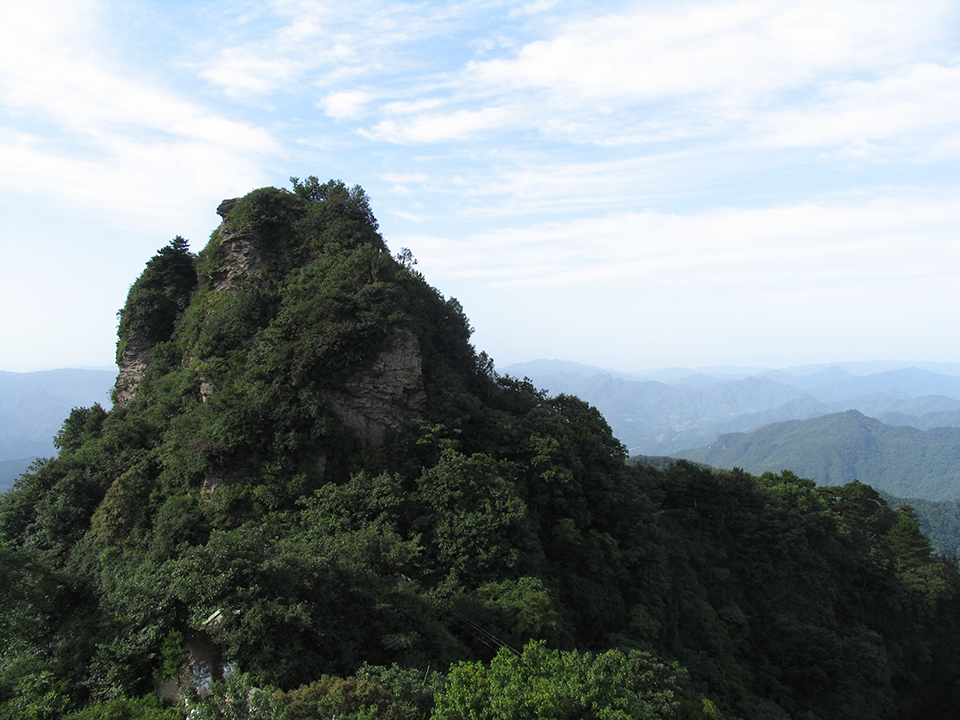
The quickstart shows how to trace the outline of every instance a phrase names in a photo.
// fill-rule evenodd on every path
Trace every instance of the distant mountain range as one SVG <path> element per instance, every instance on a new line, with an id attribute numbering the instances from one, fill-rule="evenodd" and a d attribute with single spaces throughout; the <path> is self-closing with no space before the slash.
<path id="1" fill-rule="evenodd" d="M 56 454 L 52 441 L 67 416 L 74 407 L 88 407 L 98 402 L 106 408 L 110 408 L 110 392 L 117 375 L 116 370 L 93 370 L 63 369 L 38 372 L 20 373 L 0 371 L 0 492 L 5 491 L 36 457 L 50 457 Z"/>
<path id="2" fill-rule="evenodd" d="M 674 368 L 633 375 L 567 361 L 539 360 L 499 368 L 502 373 L 528 378 L 551 394 L 574 394 L 598 407 L 631 455 L 667 456 L 713 444 L 722 434 L 747 433 L 774 423 L 817 418 L 852 409 L 889 425 L 928 430 L 940 427 L 960 427 L 960 364 L 902 363 L 848 363 L 783 369 L 720 367 L 694 369 Z M 99 402 L 107 407 L 116 375 L 114 370 L 54 370 L 30 373 L 0 372 L 0 491 L 6 489 L 34 458 L 54 455 L 52 439 L 72 408 Z M 910 496 L 923 494 L 911 489 Z"/>
<path id="3" fill-rule="evenodd" d="M 503 373 L 532 380 L 534 384 L 552 394 L 564 393 L 576 395 L 596 406 L 603 413 L 615 434 L 628 448 L 631 455 L 673 455 L 684 450 L 710 445 L 721 435 L 733 432 L 748 432 L 776 422 L 808 419 L 853 409 L 888 424 L 925 430 L 937 427 L 960 427 L 960 364 L 908 363 L 847 363 L 776 370 L 753 368 L 666 369 L 637 376 L 574 363 L 554 360 L 538 360 L 500 368 Z"/>

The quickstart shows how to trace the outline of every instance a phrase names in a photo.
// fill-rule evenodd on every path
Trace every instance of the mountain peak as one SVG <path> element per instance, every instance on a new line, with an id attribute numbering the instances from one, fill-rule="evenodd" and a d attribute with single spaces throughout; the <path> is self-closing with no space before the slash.
<path id="1" fill-rule="evenodd" d="M 222 219 L 206 247 L 194 256 L 180 237 L 158 252 L 132 287 L 120 317 L 116 398 L 119 404 L 168 402 L 170 384 L 177 388 L 182 415 L 199 428 L 191 446 L 203 449 L 196 458 L 205 475 L 204 487 L 220 486 L 224 477 L 240 478 L 265 463 L 300 469 L 320 481 L 337 462 L 345 463 L 356 446 L 380 447 L 409 422 L 425 417 L 431 394 L 440 397 L 439 378 L 480 373 L 480 363 L 469 341 L 471 329 L 456 300 L 445 300 L 421 275 L 389 254 L 362 188 L 308 178 L 304 182 L 294 179 L 294 190 L 264 188 L 221 202 L 217 210 Z"/>

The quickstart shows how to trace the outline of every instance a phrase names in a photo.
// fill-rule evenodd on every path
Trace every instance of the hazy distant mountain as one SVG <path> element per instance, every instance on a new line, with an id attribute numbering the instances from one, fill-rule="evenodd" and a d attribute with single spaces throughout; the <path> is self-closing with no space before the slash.
<path id="1" fill-rule="evenodd" d="M 917 497 L 933 500 L 960 499 L 960 428 L 939 428 L 923 431 L 910 427 L 893 427 L 852 410 L 806 420 L 796 420 L 772 424 L 750 433 L 733 433 L 724 435 L 708 446 L 675 454 L 682 457 L 722 468 L 740 467 L 752 473 L 789 469 L 802 476 L 827 485 L 840 485 L 856 479 L 899 497 Z"/>
<path id="2" fill-rule="evenodd" d="M 811 418 L 854 409 L 888 424 L 926 430 L 937 427 L 960 427 L 960 364 L 917 363 L 915 367 L 904 367 L 904 363 L 843 363 L 778 370 L 728 367 L 664 369 L 633 375 L 568 361 L 540 359 L 504 367 L 500 371 L 517 377 L 528 377 L 538 386 L 553 394 L 565 393 L 579 396 L 600 409 L 618 437 L 633 454 L 669 456 L 686 449 L 709 445 L 724 433 L 753 431 L 771 423 Z M 115 379 L 116 371 L 56 370 L 32 373 L 0 372 L 0 461 L 17 461 L 17 465 L 0 464 L 0 489 L 7 487 L 20 472 L 9 469 L 55 453 L 51 440 L 72 407 L 109 403 L 109 391 Z"/>
<path id="3" fill-rule="evenodd" d="M 939 427 L 960 427 L 960 410 L 932 412 L 918 416 L 895 412 L 878 413 L 875 418 L 889 425 L 902 426 L 908 426 L 923 430 L 933 429 Z"/>
<path id="4" fill-rule="evenodd" d="M 554 375 L 562 377 L 571 376 L 577 376 L 587 378 L 600 374 L 604 374 L 628 378 L 637 378 L 638 376 L 619 373 L 598 367 L 585 365 L 577 362 L 558 360 L 538 359 L 514 364 L 502 369 L 503 373 L 519 378 L 530 377 L 546 377 Z"/>
<path id="5" fill-rule="evenodd" d="M 749 432 L 770 424 L 789 420 L 813 418 L 829 414 L 834 411 L 832 407 L 807 394 L 803 394 L 781 405 L 765 410 L 741 415 L 729 421 L 719 424 L 716 429 L 718 433 Z"/>
<path id="6" fill-rule="evenodd" d="M 960 399 L 960 378 L 936 374 L 915 368 L 907 368 L 860 377 L 854 376 L 808 388 L 807 392 L 825 402 L 834 402 L 861 396 L 876 394 L 885 394 L 893 397 L 912 398 L 931 395 L 940 395 Z"/>
<path id="7" fill-rule="evenodd" d="M 33 457 L 0 461 L 0 493 L 4 492 L 13 486 L 16 479 L 27 470 L 36 459 Z"/>
<path id="8" fill-rule="evenodd" d="M 938 374 L 951 376 L 960 377 L 960 363 L 951 363 L 916 361 L 855 361 L 851 362 L 843 362 L 805 365 L 782 368 L 785 372 L 798 377 L 807 375 L 831 368 L 838 368 L 856 376 L 865 376 L 895 370 L 910 368 L 916 368 Z"/>
<path id="9" fill-rule="evenodd" d="M 677 383 L 669 384 L 651 381 L 634 381 L 602 375 L 597 375 L 565 390 L 580 397 L 597 406 L 605 416 L 620 440 L 631 449 L 631 454 L 658 455 L 670 454 L 681 448 L 707 443 L 716 437 L 717 426 L 734 418 L 785 404 L 799 396 L 797 391 L 769 380 L 760 378 L 747 378 L 743 380 L 702 382 L 695 385 Z"/>
<path id="10" fill-rule="evenodd" d="M 504 373 L 529 378 L 539 387 L 553 394 L 574 394 L 597 406 L 631 454 L 670 455 L 682 450 L 712 444 L 722 433 L 751 431 L 775 422 L 816 417 L 854 409 L 893 425 L 908 426 L 923 430 L 945 426 L 960 426 L 960 365 L 921 363 L 916 367 L 904 367 L 904 363 L 846 363 L 781 370 L 730 367 L 699 369 L 675 368 L 633 376 L 575 363 L 553 360 L 538 360 L 502 368 Z M 943 374 L 934 373 L 931 368 L 943 370 Z"/>
<path id="11" fill-rule="evenodd" d="M 758 374 L 799 390 L 807 391 L 827 386 L 834 386 L 853 379 L 857 376 L 836 366 L 831 366 L 808 374 L 796 375 L 784 370 L 767 371 Z"/>
<path id="12" fill-rule="evenodd" d="M 0 492 L 8 488 L 13 481 L 34 458 L 52 456 L 56 452 L 51 440 L 74 407 L 86 407 L 98 402 L 106 408 L 110 407 L 110 391 L 116 377 L 116 370 L 88 370 L 64 369 L 39 372 L 19 373 L 0 371 Z"/>

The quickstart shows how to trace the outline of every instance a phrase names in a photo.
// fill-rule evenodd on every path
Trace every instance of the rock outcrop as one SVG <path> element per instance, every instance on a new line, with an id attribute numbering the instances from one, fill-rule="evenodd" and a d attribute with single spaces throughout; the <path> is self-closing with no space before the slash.
<path id="1" fill-rule="evenodd" d="M 120 354 L 118 361 L 118 374 L 115 385 L 115 403 L 123 403 L 129 401 L 134 397 L 141 381 L 149 365 L 154 345 L 137 337 L 132 337 L 126 344 Z"/>
<path id="2" fill-rule="evenodd" d="M 216 211 L 224 220 L 217 231 L 223 258 L 212 277 L 214 291 L 232 292 L 250 277 L 262 271 L 263 261 L 261 250 L 262 237 L 249 224 L 243 223 L 234 225 L 227 220 L 227 216 L 240 199 L 228 199 L 221 202 Z"/>
<path id="3" fill-rule="evenodd" d="M 391 346 L 379 355 L 370 370 L 345 384 L 342 390 L 327 392 L 325 396 L 334 412 L 344 424 L 356 431 L 366 445 L 378 446 L 382 444 L 388 432 L 397 430 L 410 421 L 422 416 L 426 403 L 422 371 L 422 359 L 418 341 L 414 333 L 400 329 L 395 335 Z"/>

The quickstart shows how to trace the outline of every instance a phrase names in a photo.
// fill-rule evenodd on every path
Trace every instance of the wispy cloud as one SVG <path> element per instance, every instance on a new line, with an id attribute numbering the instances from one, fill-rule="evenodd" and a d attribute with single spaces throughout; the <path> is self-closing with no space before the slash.
<path id="1" fill-rule="evenodd" d="M 368 92 L 356 90 L 335 92 L 328 95 L 317 103 L 326 114 L 335 119 L 357 118 L 364 115 L 368 104 L 376 97 Z"/>
<path id="2" fill-rule="evenodd" d="M 422 115 L 408 122 L 398 122 L 394 120 L 384 120 L 368 131 L 361 130 L 362 134 L 371 139 L 398 143 L 439 142 L 469 138 L 486 129 L 503 127 L 516 117 L 514 109 L 505 107 L 487 107 L 479 110 L 460 109 L 447 114 L 429 115 Z"/>
<path id="3" fill-rule="evenodd" d="M 98 0 L 37 0 L 0 4 L 0 184 L 12 204 L 8 213 L 22 249 L 72 232 L 26 207 L 69 208 L 73 224 L 125 229 L 98 241 L 103 258 L 127 249 L 127 229 L 153 248 L 159 227 L 202 239 L 213 227 L 218 200 L 267 184 L 284 185 L 289 175 L 335 177 L 367 187 L 389 244 L 413 248 L 430 280 L 477 304 L 470 316 L 493 318 L 484 341 L 547 348 L 582 330 L 597 348 L 613 337 L 627 353 L 643 350 L 623 342 L 623 321 L 600 321 L 612 307 L 658 307 L 642 321 L 669 344 L 697 351 L 697 343 L 669 327 L 686 325 L 720 347 L 728 336 L 746 337 L 735 322 L 776 323 L 776 310 L 812 333 L 817 321 L 834 349 L 845 343 L 844 325 L 870 326 L 875 336 L 920 337 L 909 311 L 957 306 L 949 276 L 960 270 L 952 241 L 958 219 L 960 138 L 960 5 L 942 0 L 848 2 L 749 0 L 578 3 L 466 0 L 457 3 L 293 0 L 115 4 Z M 114 312 L 132 278 L 122 269 L 101 311 L 113 333 Z M 514 332 L 495 312 L 507 313 L 535 332 Z M 8 270 L 3 282 L 15 293 L 24 280 Z M 869 307 L 899 323 L 884 329 Z M 928 331 L 930 353 L 948 341 Z M 53 297 L 71 290 L 54 283 L 42 289 Z M 66 265 L 49 276 L 67 279 L 76 268 Z"/>
<path id="4" fill-rule="evenodd" d="M 423 113 L 410 112 L 420 100 L 413 98 L 380 109 L 387 116 L 364 131 L 369 137 L 399 143 L 435 142 L 487 133 L 531 128 L 559 140 L 606 145 L 673 141 L 682 138 L 748 137 L 745 132 L 764 127 L 761 143 L 796 144 L 794 129 L 808 117 L 822 129 L 804 132 L 799 137 L 828 144 L 857 141 L 851 109 L 866 104 L 862 114 L 875 113 L 890 93 L 912 105 L 915 122 L 930 126 L 921 109 L 932 103 L 935 116 L 943 116 L 944 97 L 955 98 L 954 59 L 938 57 L 929 49 L 941 35 L 940 24 L 957 12 L 945 3 L 928 3 L 919 8 L 891 2 L 830 4 L 816 0 L 789 4 L 732 2 L 637 6 L 592 19 L 574 18 L 551 37 L 526 43 L 514 54 L 466 63 L 442 100 L 434 93 Z M 888 120 L 887 133 L 908 131 L 913 127 L 908 118 Z M 909 98 L 899 91 L 918 81 L 922 84 Z M 472 109 L 459 107 L 469 99 Z"/>
<path id="5" fill-rule="evenodd" d="M 954 146 L 960 126 L 960 59 L 954 59 L 948 64 L 917 63 L 877 79 L 827 83 L 815 100 L 804 106 L 790 106 L 759 116 L 753 124 L 758 142 L 763 145 L 780 147 L 819 146 L 847 146 L 855 156 L 876 155 L 880 157 L 928 143 L 933 133 Z M 921 152 L 916 159 L 943 160 L 942 156 Z"/>
<path id="6" fill-rule="evenodd" d="M 454 238 L 421 235 L 401 236 L 399 240 L 410 246 L 437 271 L 449 276 L 482 279 L 492 286 L 571 286 L 617 282 L 680 289 L 792 284 L 808 289 L 840 280 L 853 284 L 887 282 L 891 277 L 926 282 L 934 276 L 947 283 L 960 269 L 960 253 L 954 252 L 954 223 L 960 223 L 960 194 L 924 193 L 912 196 L 890 190 L 882 196 L 752 210 L 721 208 L 693 215 L 666 214 L 653 211 L 609 214 L 578 220 L 512 227 Z"/>
<path id="7" fill-rule="evenodd" d="M 1 182 L 8 190 L 45 192 L 76 206 L 144 213 L 142 198 L 158 198 L 159 211 L 217 183 L 227 188 L 239 178 L 254 183 L 258 173 L 256 158 L 281 153 L 281 147 L 265 128 L 226 117 L 170 89 L 132 74 L 95 50 L 99 40 L 105 42 L 98 21 L 102 9 L 92 2 L 65 2 L 6 6 L 0 13 L 0 92 L 7 115 L 17 117 L 26 130 L 0 133 L 0 159 L 5 169 Z"/>
<path id="8" fill-rule="evenodd" d="M 287 58 L 265 58 L 250 54 L 247 48 L 228 48 L 221 51 L 214 60 L 200 74 L 204 78 L 230 96 L 239 97 L 268 94 L 300 75 L 303 64 Z"/>
<path id="9" fill-rule="evenodd" d="M 413 249 L 424 272 L 442 287 L 454 287 L 480 329 L 477 341 L 502 363 L 535 357 L 575 357 L 581 361 L 633 368 L 688 364 L 706 356 L 717 362 L 783 364 L 835 358 L 948 356 L 953 343 L 936 330 L 960 319 L 953 301 L 960 256 L 954 249 L 954 224 L 960 221 L 958 193 L 913 195 L 891 188 L 886 196 L 752 210 L 720 208 L 699 214 L 615 213 L 581 220 L 512 227 L 462 237 L 407 233 L 394 240 Z M 577 338 L 576 348 L 562 337 L 571 333 Z M 497 324 L 498 316 L 512 319 L 503 327 Z"/>

